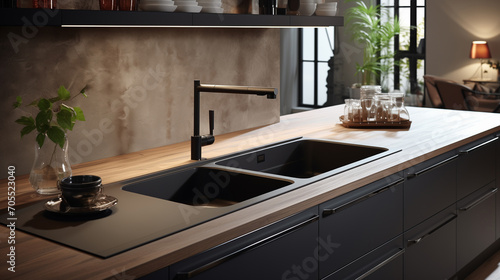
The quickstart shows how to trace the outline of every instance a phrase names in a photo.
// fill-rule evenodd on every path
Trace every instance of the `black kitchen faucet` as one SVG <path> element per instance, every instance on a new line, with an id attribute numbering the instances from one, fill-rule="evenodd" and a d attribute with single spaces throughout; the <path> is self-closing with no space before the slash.
<path id="1" fill-rule="evenodd" d="M 210 134 L 204 135 L 200 135 L 200 92 L 213 92 L 224 93 L 247 94 L 253 94 L 261 96 L 267 96 L 267 99 L 276 99 L 277 93 L 277 88 L 261 87 L 235 86 L 227 85 L 221 85 L 201 84 L 199 80 L 194 80 L 194 134 L 191 138 L 191 160 L 202 160 L 201 156 L 202 146 L 212 145 L 216 139 L 213 135 L 214 125 L 214 110 L 209 111 Z"/>

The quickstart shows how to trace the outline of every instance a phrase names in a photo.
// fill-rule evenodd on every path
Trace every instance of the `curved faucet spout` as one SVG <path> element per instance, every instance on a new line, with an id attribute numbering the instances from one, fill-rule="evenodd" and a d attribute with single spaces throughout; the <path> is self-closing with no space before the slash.
<path id="1" fill-rule="evenodd" d="M 229 93 L 240 94 L 250 94 L 262 96 L 266 96 L 269 99 L 276 99 L 277 95 L 277 89 L 268 87 L 257 87 L 241 86 L 223 85 L 201 84 L 199 80 L 194 80 L 194 128 L 193 135 L 191 138 L 191 160 L 201 160 L 201 147 L 204 146 L 213 144 L 215 140 L 213 133 L 213 111 L 211 114 L 211 135 L 200 135 L 200 92 L 207 92 Z"/>

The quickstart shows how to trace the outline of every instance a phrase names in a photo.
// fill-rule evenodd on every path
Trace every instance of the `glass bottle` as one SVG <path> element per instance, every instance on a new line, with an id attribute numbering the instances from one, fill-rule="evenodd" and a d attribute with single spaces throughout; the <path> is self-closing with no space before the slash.
<path id="1" fill-rule="evenodd" d="M 407 109 L 404 104 L 404 100 L 405 98 L 403 94 L 392 95 L 393 102 L 395 106 L 396 109 L 397 107 L 398 121 L 398 122 L 402 122 L 409 121 L 410 119 L 409 113 Z"/>
<path id="2" fill-rule="evenodd" d="M 71 176 L 72 173 L 68 155 L 68 141 L 67 137 L 62 148 L 48 139 L 45 142 L 41 148 L 38 144 L 35 144 L 35 159 L 31 170 L 29 179 L 32 186 L 36 191 L 38 193 L 44 195 L 50 195 L 59 194 L 60 192 L 57 185 L 59 180 Z"/>

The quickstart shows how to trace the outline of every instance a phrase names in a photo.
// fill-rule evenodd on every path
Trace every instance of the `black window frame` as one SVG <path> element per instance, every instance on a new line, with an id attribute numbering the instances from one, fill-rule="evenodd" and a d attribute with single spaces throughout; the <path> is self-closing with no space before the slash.
<path id="1" fill-rule="evenodd" d="M 325 107 L 325 104 L 318 104 L 319 97 L 318 88 L 319 90 L 318 81 L 318 63 L 328 63 L 328 61 L 318 60 L 319 53 L 318 48 L 318 33 L 320 28 L 314 28 L 314 60 L 303 60 L 303 28 L 298 29 L 299 34 L 298 47 L 298 59 L 299 63 L 298 70 L 299 74 L 298 89 L 298 106 L 306 108 L 313 108 L 313 109 Z M 303 77 L 304 73 L 303 68 L 303 62 L 310 62 L 314 63 L 314 104 L 304 104 L 303 97 L 304 97 L 303 86 Z M 332 46 L 335 45 L 331 41 Z M 333 40 L 335 38 L 330 38 Z"/>
<path id="2" fill-rule="evenodd" d="M 409 69 L 410 75 L 409 79 L 410 85 L 410 92 L 413 94 L 424 90 L 419 88 L 417 74 L 418 60 L 425 60 L 425 52 L 419 52 L 418 48 L 421 42 L 417 42 L 417 29 L 413 27 L 410 31 L 410 41 L 409 50 L 405 51 L 400 50 L 400 36 L 395 36 L 394 41 L 394 52 L 395 54 L 394 59 L 395 63 L 394 68 L 394 89 L 400 89 L 400 84 L 401 80 L 400 73 L 400 66 L 396 63 L 406 58 L 409 60 Z M 426 2 L 424 0 L 424 6 L 417 6 L 417 0 L 410 0 L 410 6 L 399 6 L 399 0 L 394 0 L 394 6 L 384 6 L 382 7 L 393 8 L 394 12 L 393 17 L 400 17 L 399 11 L 400 7 L 410 7 L 410 26 L 417 26 L 417 12 L 418 8 L 424 8 L 425 12 Z M 381 0 L 377 0 L 377 5 L 381 5 Z"/>

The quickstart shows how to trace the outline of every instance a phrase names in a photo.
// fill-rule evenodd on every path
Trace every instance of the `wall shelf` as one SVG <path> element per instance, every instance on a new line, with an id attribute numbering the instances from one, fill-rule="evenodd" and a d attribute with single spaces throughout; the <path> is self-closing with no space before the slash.
<path id="1" fill-rule="evenodd" d="M 276 28 L 309 27 L 343 26 L 345 19 L 341 16 L 336 16 L 332 17 L 324 16 L 257 15 L 247 14 L 217 14 L 195 13 L 173 13 L 132 11 L 134 12 L 120 11 L 78 10 L 59 10 L 8 8 L 0 8 L 0 26 L 27 26 L 31 25 L 38 26 L 86 27 L 126 26 L 141 27 L 151 26 L 164 27 L 225 27 L 248 28 L 255 27 Z"/>

